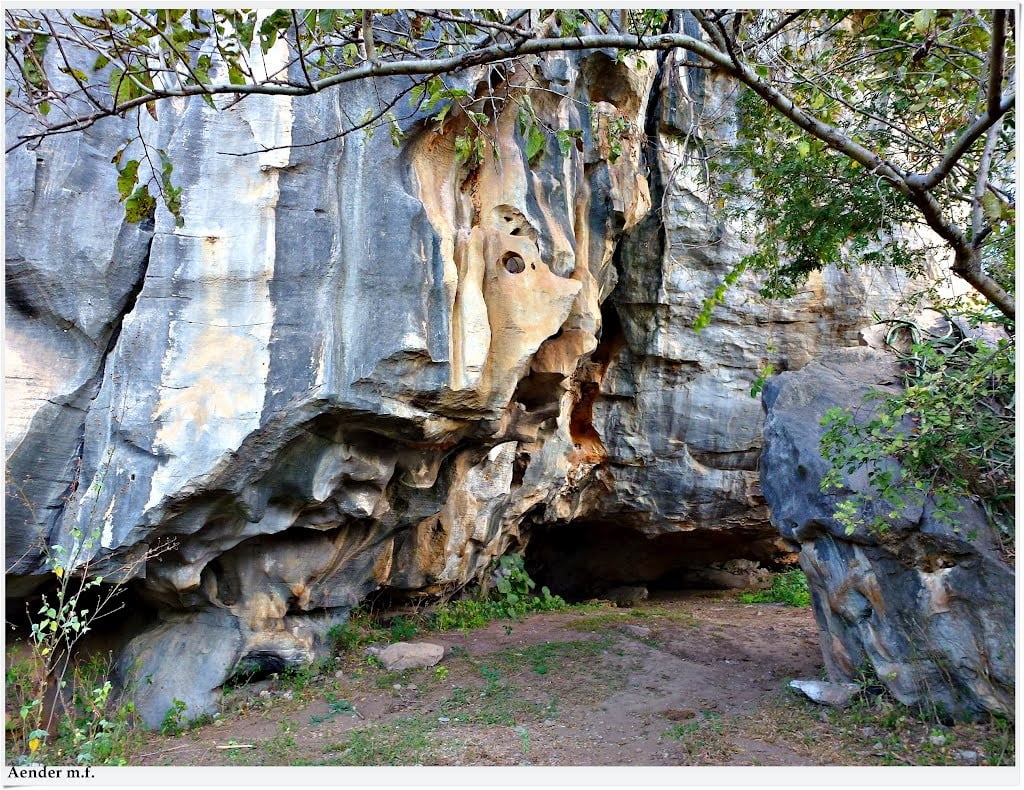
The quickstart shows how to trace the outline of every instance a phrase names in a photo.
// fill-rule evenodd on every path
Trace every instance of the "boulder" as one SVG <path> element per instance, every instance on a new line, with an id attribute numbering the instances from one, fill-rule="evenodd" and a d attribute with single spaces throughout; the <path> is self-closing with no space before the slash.
<path id="1" fill-rule="evenodd" d="M 444 646 L 427 642 L 408 643 L 399 642 L 389 645 L 378 654 L 378 658 L 387 670 L 392 671 L 435 666 L 440 662 L 444 654 Z"/>
<path id="2" fill-rule="evenodd" d="M 768 380 L 763 392 L 765 448 L 761 458 L 761 483 L 773 521 L 783 537 L 800 547 L 800 565 L 807 574 L 827 668 L 832 679 L 847 682 L 877 678 L 903 703 L 923 706 L 950 717 L 969 717 L 985 711 L 1012 715 L 1014 708 L 1015 632 L 1014 571 L 1006 562 L 979 506 L 966 501 L 955 526 L 934 518 L 932 503 L 905 508 L 881 535 L 861 527 L 850 535 L 834 515 L 841 498 L 867 490 L 863 473 L 846 478 L 844 488 L 822 492 L 820 482 L 830 466 L 819 451 L 823 416 L 829 408 L 858 405 L 869 391 L 895 392 L 901 376 L 894 356 L 867 347 L 840 351 Z"/>

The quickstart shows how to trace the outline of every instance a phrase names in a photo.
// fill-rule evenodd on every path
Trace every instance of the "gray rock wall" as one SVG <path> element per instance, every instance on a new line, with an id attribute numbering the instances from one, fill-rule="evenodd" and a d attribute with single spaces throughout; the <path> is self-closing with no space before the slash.
<path id="1" fill-rule="evenodd" d="M 405 83 L 354 84 L 302 100 L 254 96 L 215 112 L 199 100 L 164 103 L 158 123 L 143 115 L 143 131 L 153 145 L 166 148 L 183 192 L 184 228 L 161 209 L 143 226 L 124 224 L 108 159 L 133 131 L 116 119 L 12 153 L 7 170 L 8 594 L 24 595 L 48 580 L 48 545 L 78 545 L 92 572 L 127 580 L 160 617 L 126 648 L 121 669 L 137 674 L 140 711 L 155 724 L 177 696 L 193 716 L 213 708 L 221 684 L 241 659 L 298 665 L 318 654 L 326 630 L 375 589 L 431 594 L 459 589 L 510 548 L 557 537 L 563 548 L 543 555 L 550 574 L 583 580 L 646 581 L 737 556 L 769 557 L 778 550 L 758 485 L 762 414 L 747 392 L 764 361 L 796 369 L 816 354 L 855 342 L 853 330 L 893 300 L 895 283 L 876 272 L 826 272 L 784 307 L 759 301 L 756 281 L 736 286 L 700 335 L 690 328 L 703 301 L 748 248 L 742 228 L 719 227 L 684 161 L 689 95 L 728 108 L 731 88 L 673 60 L 618 63 L 611 52 L 533 59 L 507 76 L 514 92 L 531 79 L 546 89 L 533 103 L 546 125 L 584 130 L 582 142 L 562 158 L 552 138 L 538 162 L 528 163 L 512 104 L 495 114 L 489 154 L 477 168 L 456 162 L 455 139 L 467 129 L 457 112 L 439 127 L 416 115 L 401 121 L 404 139 L 395 147 L 386 128 L 325 141 Z M 624 120 L 627 127 L 617 159 L 610 154 L 609 128 Z M 612 548 L 625 539 L 634 549 L 628 564 Z M 716 134 L 735 134 L 724 119 Z"/>

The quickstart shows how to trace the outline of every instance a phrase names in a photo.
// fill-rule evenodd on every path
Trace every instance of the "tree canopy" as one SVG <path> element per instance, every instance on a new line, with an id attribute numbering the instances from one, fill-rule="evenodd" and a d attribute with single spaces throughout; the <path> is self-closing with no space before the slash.
<path id="1" fill-rule="evenodd" d="M 739 104 L 741 139 L 731 149 L 705 151 L 707 170 L 749 174 L 773 202 L 741 209 L 755 214 L 758 250 L 742 264 L 770 272 L 768 289 L 785 295 L 809 272 L 850 254 L 909 266 L 914 255 L 901 240 L 900 227 L 913 222 L 927 227 L 944 245 L 953 271 L 1011 321 L 1014 317 L 1015 131 L 1013 121 L 1016 76 L 1012 10 L 653 10 L 373 10 L 118 9 L 99 12 L 27 10 L 5 11 L 7 109 L 23 119 L 7 150 L 86 128 L 104 118 L 148 111 L 155 118 L 162 102 L 172 97 L 197 97 L 220 110 L 253 94 L 304 96 L 354 81 L 405 77 L 407 89 L 338 133 L 392 123 L 396 115 L 429 110 L 436 121 L 462 112 L 477 126 L 489 121 L 471 108 L 481 93 L 498 102 L 514 101 L 508 88 L 483 79 L 474 93 L 452 86 L 451 77 L 486 65 L 493 68 L 555 51 L 614 49 L 620 58 L 636 52 L 686 50 L 688 66 L 724 73 L 747 89 Z M 151 214 L 156 204 L 137 166 L 113 153 L 129 220 Z M 163 156 L 149 175 L 166 207 L 182 222 L 180 195 L 172 183 L 173 164 Z M 564 152 L 575 130 L 543 130 L 529 123 L 529 112 L 520 127 L 528 151 L 553 132 Z M 720 199 L 725 209 L 745 205 L 735 197 L 750 180 L 726 178 Z M 478 142 L 466 136 L 459 154 L 469 165 L 483 153 Z M 275 47 L 287 53 L 278 67 L 264 57 Z"/>

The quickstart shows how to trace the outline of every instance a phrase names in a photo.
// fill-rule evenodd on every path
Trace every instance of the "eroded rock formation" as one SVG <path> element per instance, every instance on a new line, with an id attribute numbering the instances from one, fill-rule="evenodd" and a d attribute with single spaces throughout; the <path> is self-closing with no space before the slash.
<path id="1" fill-rule="evenodd" d="M 847 349 L 770 380 L 763 391 L 766 414 L 762 483 L 772 516 L 783 536 L 801 546 L 800 563 L 808 578 L 827 668 L 834 679 L 854 681 L 877 677 L 900 701 L 947 715 L 961 716 L 986 711 L 1013 715 L 1015 658 L 1014 573 L 1000 555 L 999 546 L 978 504 L 967 502 L 952 524 L 934 517 L 932 503 L 908 508 L 888 519 L 888 530 L 879 534 L 862 525 L 849 535 L 836 515 L 837 505 L 848 495 L 870 491 L 864 470 L 846 479 L 845 487 L 824 494 L 820 483 L 830 465 L 820 456 L 821 419 L 829 408 L 861 404 L 867 391 L 894 392 L 901 378 L 895 356 L 870 348 Z M 875 505 L 869 496 L 865 508 Z"/>
<path id="2" fill-rule="evenodd" d="M 718 223 L 686 161 L 691 115 L 710 101 L 727 109 L 733 87 L 672 57 L 619 61 L 612 51 L 553 55 L 461 79 L 471 93 L 477 80 L 506 82 L 509 98 L 535 83 L 537 116 L 552 129 L 582 129 L 582 138 L 562 157 L 552 136 L 540 157 L 529 162 L 513 103 L 479 102 L 492 140 L 481 163 L 459 162 L 454 148 L 468 121 L 456 112 L 438 126 L 421 113 L 402 120 L 399 146 L 383 131 L 336 137 L 338 129 L 408 86 L 396 80 L 347 86 L 303 99 L 255 96 L 216 112 L 197 99 L 164 105 L 158 125 L 142 117 L 151 144 L 167 149 L 183 192 L 184 228 L 162 210 L 144 225 L 124 224 L 109 158 L 132 132 L 118 118 L 11 153 L 7 163 L 7 545 L 9 594 L 26 595 L 48 579 L 47 547 L 96 536 L 82 557 L 109 579 L 125 577 L 159 617 L 124 649 L 121 667 L 138 680 L 138 710 L 156 724 L 176 697 L 193 717 L 214 707 L 219 687 L 242 660 L 276 668 L 313 659 L 327 630 L 375 589 L 426 595 L 457 589 L 484 573 L 495 556 L 533 541 L 533 560 L 567 587 L 667 580 L 725 559 L 769 559 L 780 551 L 758 484 L 762 414 L 748 392 L 763 363 L 797 369 L 816 353 L 855 343 L 855 329 L 896 299 L 895 280 L 876 271 L 825 272 L 784 306 L 762 302 L 755 282 L 732 289 L 707 331 L 691 329 L 701 303 L 747 250 L 742 231 Z M 736 134 L 725 117 L 717 133 Z"/>

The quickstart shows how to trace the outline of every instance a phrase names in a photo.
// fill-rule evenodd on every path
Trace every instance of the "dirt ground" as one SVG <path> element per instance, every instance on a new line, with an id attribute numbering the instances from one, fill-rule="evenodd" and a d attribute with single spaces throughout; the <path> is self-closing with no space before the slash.
<path id="1" fill-rule="evenodd" d="M 710 750 L 729 757 L 723 764 L 804 765 L 809 759 L 790 748 L 724 733 L 724 721 L 779 701 L 788 679 L 820 677 L 822 665 L 811 611 L 775 605 L 744 605 L 727 598 L 679 595 L 654 597 L 638 609 L 601 608 L 530 616 L 521 622 L 497 621 L 484 628 L 461 632 L 419 634 L 410 641 L 430 641 L 445 646 L 445 657 L 438 667 L 390 673 L 357 655 L 342 661 L 336 673 L 300 681 L 266 681 L 239 688 L 226 697 L 226 707 L 237 712 L 175 738 L 151 736 L 137 765 L 219 765 L 242 764 L 646 765 L 706 764 L 708 740 L 723 740 Z"/>
<path id="2" fill-rule="evenodd" d="M 822 710 L 787 688 L 788 679 L 823 677 L 817 631 L 810 611 L 773 604 L 742 604 L 733 593 L 655 595 L 636 609 L 618 609 L 611 605 L 531 616 L 520 622 L 501 620 L 468 632 L 421 633 L 409 640 L 443 644 L 446 656 L 437 667 L 388 673 L 361 649 L 339 658 L 337 669 L 322 674 L 269 679 L 230 691 L 219 719 L 175 736 L 148 735 L 132 765 L 222 765 L 626 765 L 631 766 L 908 764 L 967 764 L 1006 759 L 1007 746 L 979 739 L 993 733 L 972 731 L 968 750 L 951 730 L 938 745 L 933 727 L 887 713 L 892 732 L 877 732 L 879 716 Z"/>

